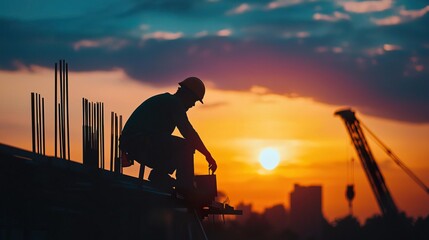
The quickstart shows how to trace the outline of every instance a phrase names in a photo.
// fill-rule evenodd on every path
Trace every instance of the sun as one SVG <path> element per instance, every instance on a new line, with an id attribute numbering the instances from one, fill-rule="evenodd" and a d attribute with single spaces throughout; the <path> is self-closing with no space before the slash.
<path id="1" fill-rule="evenodd" d="M 280 161 L 280 155 L 278 151 L 274 148 L 266 148 L 262 149 L 259 155 L 259 161 L 262 167 L 267 170 L 272 170 L 277 167 Z"/>

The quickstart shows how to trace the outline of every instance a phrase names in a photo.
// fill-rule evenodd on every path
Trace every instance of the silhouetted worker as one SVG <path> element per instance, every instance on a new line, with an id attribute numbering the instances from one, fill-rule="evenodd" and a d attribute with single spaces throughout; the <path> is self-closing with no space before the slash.
<path id="1" fill-rule="evenodd" d="M 217 168 L 216 162 L 189 121 L 187 115 L 187 110 L 195 106 L 196 101 L 203 103 L 203 99 L 205 92 L 205 87 L 203 82 L 197 77 L 189 77 L 179 83 L 180 86 L 175 94 L 165 93 L 153 96 L 146 100 L 135 110 L 127 121 L 123 129 L 120 141 L 120 146 L 122 151 L 127 153 L 129 159 L 134 159 L 139 162 L 142 162 L 153 169 L 149 176 L 149 180 L 162 187 L 170 188 L 175 185 L 177 191 L 184 193 L 188 193 L 193 190 L 194 172 L 194 155 L 195 149 L 202 153 L 205 157 L 209 165 L 209 169 L 214 173 Z M 184 138 L 173 136 L 172 134 L 176 126 Z M 176 170 L 176 181 L 169 176 Z"/>

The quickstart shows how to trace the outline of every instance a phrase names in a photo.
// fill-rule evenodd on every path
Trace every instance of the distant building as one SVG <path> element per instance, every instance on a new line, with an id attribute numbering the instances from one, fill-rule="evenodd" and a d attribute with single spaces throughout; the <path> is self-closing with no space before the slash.
<path id="1" fill-rule="evenodd" d="M 295 183 L 294 189 L 290 194 L 290 228 L 296 233 L 303 239 L 321 239 L 322 235 L 322 230 L 324 219 L 322 212 L 322 186 L 301 186 Z"/>
<path id="2" fill-rule="evenodd" d="M 243 224 L 247 221 L 249 217 L 252 213 L 252 204 L 246 204 L 242 202 L 241 202 L 237 205 L 237 209 L 239 209 L 243 211 L 243 213 L 242 215 L 234 216 L 235 219 L 238 223 Z"/>
<path id="3" fill-rule="evenodd" d="M 271 226 L 272 226 L 274 230 L 281 231 L 285 229 L 286 229 L 289 224 L 289 214 L 285 208 L 283 204 L 278 204 L 271 207 L 265 209 L 263 215 L 270 225 Z"/>

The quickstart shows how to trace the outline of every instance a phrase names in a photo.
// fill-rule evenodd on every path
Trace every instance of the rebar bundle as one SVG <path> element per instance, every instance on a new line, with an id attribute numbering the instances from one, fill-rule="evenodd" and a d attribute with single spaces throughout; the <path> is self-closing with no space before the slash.
<path id="1" fill-rule="evenodd" d="M 44 102 L 44 98 L 40 94 L 32 92 L 31 95 L 31 104 L 32 126 L 32 152 L 40 154 L 45 155 L 45 131 Z"/>
<path id="2" fill-rule="evenodd" d="M 82 131 L 83 143 L 83 164 L 93 168 L 98 168 L 105 169 L 104 160 L 104 104 L 100 102 L 90 102 L 84 98 L 82 99 L 83 123 Z"/>
<path id="3" fill-rule="evenodd" d="M 121 135 L 122 131 L 122 115 L 117 116 L 117 113 L 111 112 L 111 139 L 110 166 L 110 171 L 119 172 L 117 173 L 122 173 L 122 165 L 120 157 L 121 156 L 121 152 L 119 146 L 119 139 Z"/>
<path id="4" fill-rule="evenodd" d="M 60 60 L 58 64 L 55 63 L 55 106 L 55 157 L 58 157 L 58 146 L 59 148 L 60 158 L 70 160 L 70 148 L 69 125 L 69 110 L 68 87 L 68 65 L 64 60 Z"/>

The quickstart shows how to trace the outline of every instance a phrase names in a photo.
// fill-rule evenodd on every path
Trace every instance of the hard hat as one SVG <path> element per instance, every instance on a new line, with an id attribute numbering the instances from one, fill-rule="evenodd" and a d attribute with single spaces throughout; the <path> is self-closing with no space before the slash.
<path id="1" fill-rule="evenodd" d="M 202 101 L 205 94 L 205 86 L 203 82 L 199 78 L 195 77 L 189 77 L 179 83 L 180 86 L 186 88 L 192 92 L 201 103 L 203 103 L 203 101 Z"/>

